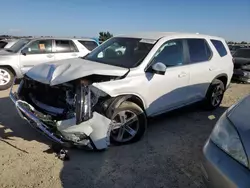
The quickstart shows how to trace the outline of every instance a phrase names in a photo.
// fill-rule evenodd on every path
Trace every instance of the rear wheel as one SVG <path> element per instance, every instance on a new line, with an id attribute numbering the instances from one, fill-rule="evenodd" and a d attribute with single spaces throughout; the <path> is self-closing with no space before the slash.
<path id="1" fill-rule="evenodd" d="M 209 110 L 211 110 L 215 109 L 220 106 L 221 102 L 222 102 L 225 90 L 225 87 L 222 81 L 217 79 L 213 81 L 209 87 L 209 88 L 206 95 L 205 104 L 205 108 Z"/>
<path id="2" fill-rule="evenodd" d="M 141 138 L 144 134 L 147 126 L 147 122 L 145 114 L 143 110 L 136 104 L 132 102 L 126 101 L 125 101 L 115 110 L 111 119 L 111 124 L 110 141 L 114 144 L 126 144 L 135 142 L 141 139 Z"/>
<path id="3" fill-rule="evenodd" d="M 14 78 L 14 74 L 9 69 L 4 67 L 0 67 L 0 90 L 4 90 L 10 88 L 13 82 Z"/>

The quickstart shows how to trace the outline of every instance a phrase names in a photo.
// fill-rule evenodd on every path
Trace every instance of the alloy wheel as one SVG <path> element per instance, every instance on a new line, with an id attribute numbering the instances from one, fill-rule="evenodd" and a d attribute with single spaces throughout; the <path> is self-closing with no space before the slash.
<path id="1" fill-rule="evenodd" d="M 214 89 L 213 93 L 212 91 L 211 102 L 213 106 L 215 106 L 219 105 L 223 97 L 223 92 L 224 92 L 222 87 L 219 85 L 217 85 Z"/>
<path id="2" fill-rule="evenodd" d="M 11 74 L 10 76 L 9 72 L 4 69 L 1 69 L 0 67 L 0 86 L 1 86 L 5 85 L 9 83 L 11 79 Z"/>
<path id="3" fill-rule="evenodd" d="M 137 133 L 139 129 L 139 121 L 137 115 L 133 112 L 129 110 L 125 110 L 117 113 L 112 119 L 111 128 L 112 126 L 110 136 L 116 141 L 122 143 L 127 142 L 133 139 Z"/>

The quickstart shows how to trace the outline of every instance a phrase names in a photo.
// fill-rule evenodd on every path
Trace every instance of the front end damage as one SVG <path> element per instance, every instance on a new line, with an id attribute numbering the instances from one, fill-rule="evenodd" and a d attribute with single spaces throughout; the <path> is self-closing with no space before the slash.
<path id="1" fill-rule="evenodd" d="M 111 122 L 107 109 L 112 98 L 111 98 L 105 93 L 92 85 L 91 78 L 80 79 L 54 86 L 38 82 L 25 76 L 20 85 L 17 92 L 10 91 L 10 97 L 16 106 L 18 112 L 21 117 L 26 120 L 34 127 L 39 130 L 52 140 L 57 143 L 61 144 L 68 147 L 73 146 L 77 146 L 81 148 L 94 149 L 100 150 L 108 147 L 110 143 L 109 138 L 111 127 Z"/>
<path id="2" fill-rule="evenodd" d="M 234 58 L 234 67 L 233 80 L 242 82 L 246 83 L 250 83 L 250 58 Z"/>

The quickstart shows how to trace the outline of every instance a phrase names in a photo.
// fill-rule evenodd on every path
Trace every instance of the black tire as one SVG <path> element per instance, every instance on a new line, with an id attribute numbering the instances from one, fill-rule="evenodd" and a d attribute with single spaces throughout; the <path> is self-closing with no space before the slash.
<path id="1" fill-rule="evenodd" d="M 126 110 L 132 111 L 136 116 L 138 119 L 138 125 L 139 123 L 138 129 L 135 135 L 131 140 L 123 142 L 120 142 L 116 140 L 112 137 L 112 131 L 111 129 L 110 136 L 110 141 L 112 144 L 119 145 L 123 145 L 136 142 L 140 140 L 143 136 L 146 130 L 147 126 L 147 119 L 145 114 L 143 110 L 138 105 L 134 103 L 129 101 L 124 101 L 119 107 L 115 109 L 113 115 L 112 114 L 112 119 L 120 112 Z"/>
<path id="2" fill-rule="evenodd" d="M 3 70 L 1 71 L 5 71 L 10 75 L 10 79 L 8 83 L 7 81 L 6 84 L 2 85 L 0 85 L 0 90 L 5 90 L 11 87 L 13 83 L 14 79 L 14 75 L 12 71 L 7 68 L 3 67 L 0 67 L 0 71 Z"/>
<path id="3" fill-rule="evenodd" d="M 223 99 L 224 94 L 225 90 L 225 86 L 223 82 L 221 80 L 215 79 L 210 85 L 207 92 L 205 101 L 204 102 L 204 108 L 207 110 L 211 110 L 215 109 L 219 107 Z M 213 93 L 214 93 L 216 89 L 218 89 L 219 87 L 222 93 L 221 96 L 217 99 L 220 99 L 218 103 L 216 103 L 216 106 L 213 102 Z"/>

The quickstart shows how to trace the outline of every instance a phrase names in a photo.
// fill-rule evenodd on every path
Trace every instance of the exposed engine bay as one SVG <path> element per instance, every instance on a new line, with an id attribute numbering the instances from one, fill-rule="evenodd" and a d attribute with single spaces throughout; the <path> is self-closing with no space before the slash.
<path id="1" fill-rule="evenodd" d="M 19 87 L 15 104 L 22 105 L 21 115 L 26 119 L 29 120 L 33 118 L 27 117 L 27 113 L 24 113 L 24 108 L 31 113 L 35 115 L 35 122 L 40 121 L 47 131 L 62 142 L 81 147 L 86 147 L 89 149 L 104 149 L 108 147 L 109 143 L 109 137 L 111 122 L 108 111 L 108 108 L 112 101 L 112 98 L 104 92 L 100 90 L 92 85 L 93 82 L 100 82 L 115 79 L 114 77 L 93 75 L 82 79 L 75 80 L 67 83 L 54 86 L 52 86 L 35 81 L 26 76 L 22 81 Z"/>

